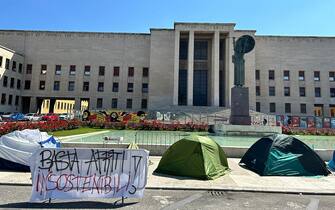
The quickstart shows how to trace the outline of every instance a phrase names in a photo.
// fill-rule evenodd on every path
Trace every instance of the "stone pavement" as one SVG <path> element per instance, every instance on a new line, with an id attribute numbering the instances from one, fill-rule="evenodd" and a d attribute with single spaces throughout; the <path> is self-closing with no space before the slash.
<path id="1" fill-rule="evenodd" d="M 160 175 L 154 175 L 153 172 L 156 168 L 161 157 L 154 156 L 150 156 L 150 162 L 148 175 L 147 188 L 154 189 L 173 189 L 196 190 L 217 190 L 240 191 L 271 192 L 294 193 L 326 194 L 335 194 L 335 176 L 332 174 L 326 177 L 321 176 L 319 177 L 284 177 L 274 176 L 262 177 L 254 173 L 239 166 L 238 163 L 240 159 L 229 158 L 228 161 L 231 172 L 222 177 L 215 180 L 206 181 L 202 180 L 198 180 L 190 178 Z M 0 170 L 0 184 L 25 185 L 31 185 L 30 177 L 30 173 L 4 172 Z"/>

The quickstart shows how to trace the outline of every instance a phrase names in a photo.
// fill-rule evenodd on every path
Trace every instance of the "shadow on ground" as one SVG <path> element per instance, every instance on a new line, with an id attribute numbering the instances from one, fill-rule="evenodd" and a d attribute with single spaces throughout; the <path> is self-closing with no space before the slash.
<path id="1" fill-rule="evenodd" d="M 70 202 L 50 203 L 30 203 L 26 202 L 12 203 L 4 204 L 0 205 L 0 209 L 7 208 L 16 208 L 23 209 L 28 208 L 39 209 L 43 208 L 50 209 L 58 209 L 62 208 L 71 209 L 108 209 L 106 208 L 114 209 L 121 208 L 127 206 L 133 205 L 139 203 L 137 202 L 126 202 L 123 204 L 119 201 L 112 203 L 101 202 L 91 201 L 77 201 L 75 202 Z"/>

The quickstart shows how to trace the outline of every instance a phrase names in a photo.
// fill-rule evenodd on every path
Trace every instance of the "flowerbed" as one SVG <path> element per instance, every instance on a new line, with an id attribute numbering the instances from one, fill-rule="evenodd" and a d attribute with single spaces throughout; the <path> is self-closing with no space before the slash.
<path id="1" fill-rule="evenodd" d="M 206 124 L 200 124 L 190 123 L 182 124 L 178 122 L 174 123 L 164 123 L 157 121 L 145 121 L 136 123 L 134 122 L 127 122 L 129 123 L 121 122 L 106 122 L 92 121 L 90 122 L 83 122 L 83 126 L 94 127 L 111 129 L 115 129 L 122 130 L 120 129 L 139 130 L 148 130 L 181 131 L 207 131 L 208 129 L 208 125 Z"/>
<path id="2" fill-rule="evenodd" d="M 30 121 L 24 122 L 7 122 L 0 125 L 0 136 L 7 134 L 16 130 L 33 129 L 38 129 L 41 131 L 48 132 L 60 130 L 66 130 L 78 128 L 81 125 L 81 121 L 77 120 L 61 120 L 57 121 L 49 121 L 29 122 Z"/>
<path id="3" fill-rule="evenodd" d="M 294 135 L 322 135 L 335 136 L 335 129 L 329 128 L 300 128 L 294 127 L 282 126 L 282 132 L 283 134 Z"/>

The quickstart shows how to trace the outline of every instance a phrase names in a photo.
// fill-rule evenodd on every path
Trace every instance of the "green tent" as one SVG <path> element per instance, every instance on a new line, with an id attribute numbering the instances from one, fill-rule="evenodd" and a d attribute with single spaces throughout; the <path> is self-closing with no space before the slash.
<path id="1" fill-rule="evenodd" d="M 208 180 L 209 179 L 215 179 L 219 177 L 224 175 L 229 169 L 227 159 L 225 154 L 221 147 L 214 141 L 210 138 L 201 136 L 192 135 L 178 141 L 169 147 L 169 148 L 163 155 L 155 172 L 165 174 L 180 176 L 194 177 L 195 178 Z"/>

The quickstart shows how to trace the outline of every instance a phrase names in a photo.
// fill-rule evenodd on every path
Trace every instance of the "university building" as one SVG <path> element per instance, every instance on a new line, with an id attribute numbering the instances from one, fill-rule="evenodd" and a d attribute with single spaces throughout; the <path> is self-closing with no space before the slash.
<path id="1" fill-rule="evenodd" d="M 230 91 L 233 86 L 234 66 L 232 60 L 234 41 L 243 35 L 252 35 L 256 42 L 254 50 L 245 55 L 245 63 L 246 75 L 245 86 L 249 87 L 249 105 L 251 110 L 271 114 L 309 116 L 335 116 L 335 37 L 289 36 L 256 36 L 256 30 L 237 30 L 234 23 L 175 23 L 173 29 L 150 29 L 150 33 L 112 33 L 0 30 L 0 112 L 35 112 L 42 109 L 47 100 L 50 112 L 59 106 L 60 101 L 74 100 L 69 109 L 81 110 L 83 104 L 93 110 L 110 109 L 137 110 L 208 110 L 229 109 L 231 100 Z"/>

